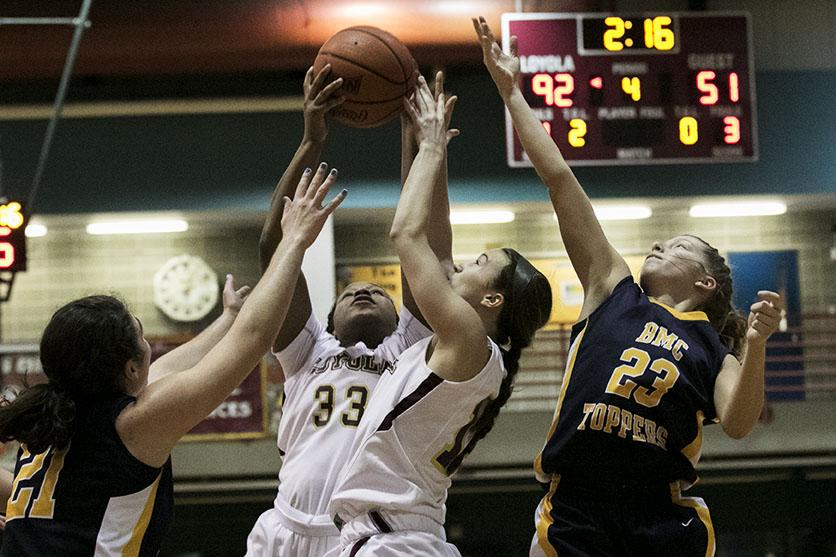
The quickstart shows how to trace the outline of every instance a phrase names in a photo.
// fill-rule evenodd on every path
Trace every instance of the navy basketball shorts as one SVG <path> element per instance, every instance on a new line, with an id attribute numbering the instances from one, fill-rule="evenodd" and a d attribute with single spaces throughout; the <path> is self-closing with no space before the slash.
<path id="1" fill-rule="evenodd" d="M 650 486 L 601 485 L 590 482 L 572 482 L 556 476 L 552 481 L 548 492 L 538 507 L 535 519 L 536 531 L 531 547 L 530 556 L 642 556 L 706 557 L 714 555 L 715 547 L 714 531 L 708 509 L 702 499 L 682 496 L 677 484 Z"/>

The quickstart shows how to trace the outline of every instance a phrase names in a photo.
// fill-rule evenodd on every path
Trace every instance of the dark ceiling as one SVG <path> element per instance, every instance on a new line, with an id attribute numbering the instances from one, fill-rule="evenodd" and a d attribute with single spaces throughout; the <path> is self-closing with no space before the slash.
<path id="1" fill-rule="evenodd" d="M 443 1 L 399 0 L 93 0 L 89 18 L 90 24 L 81 41 L 69 98 L 168 96 L 180 94 L 241 94 L 241 89 L 263 95 L 262 87 L 274 87 L 277 74 L 302 72 L 311 64 L 320 45 L 337 30 L 353 25 L 370 24 L 389 30 L 407 44 L 421 67 L 473 65 L 481 61 L 468 18 L 481 11 L 498 29 L 500 14 L 520 7 L 514 0 L 447 0 Z M 0 103 L 48 100 L 47 91 L 54 93 L 74 32 L 71 25 L 0 25 Z M 43 17 L 77 17 L 83 0 L 4 0 L 0 8 L 0 18 Z M 597 0 L 541 1 L 529 0 L 522 3 L 525 11 L 594 11 L 607 8 L 612 2 Z"/>

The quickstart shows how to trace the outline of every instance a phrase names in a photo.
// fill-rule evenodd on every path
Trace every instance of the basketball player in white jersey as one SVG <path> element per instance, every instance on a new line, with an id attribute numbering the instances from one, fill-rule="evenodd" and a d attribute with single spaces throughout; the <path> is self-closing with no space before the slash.
<path id="1" fill-rule="evenodd" d="M 391 373 L 402 351 L 430 333 L 419 315 L 408 285 L 403 283 L 403 305 L 399 318 L 392 300 L 381 286 L 367 282 L 349 284 L 338 297 L 324 326 L 313 314 L 306 279 L 301 274 L 288 314 L 273 347 L 284 374 L 284 401 L 278 436 L 278 448 L 282 458 L 278 493 L 273 507 L 259 517 L 247 540 L 247 556 L 320 556 L 339 545 L 339 532 L 326 512 L 337 476 L 345 465 L 355 434 L 381 375 Z M 341 78 L 325 85 L 331 67 L 327 66 L 315 77 L 311 68 L 305 78 L 305 133 L 301 144 L 275 190 L 272 206 L 263 230 L 260 245 L 262 261 L 268 261 L 282 236 L 279 224 L 281 201 L 304 168 L 314 166 L 319 159 L 327 134 L 326 113 L 343 101 L 338 95 Z M 431 245 L 450 246 L 449 211 L 445 183 L 443 199 L 438 200 L 436 216 L 430 226 Z M 407 119 L 403 130 L 402 175 L 406 176 L 414 155 L 414 135 Z M 450 129 L 448 140 L 459 132 Z M 320 166 L 317 172 L 325 172 L 325 166 Z"/>
<path id="2" fill-rule="evenodd" d="M 383 374 L 356 435 L 350 458 L 337 483 L 328 511 L 341 531 L 341 552 L 334 550 L 330 556 L 459 556 L 457 549 L 446 541 L 444 529 L 446 495 L 451 475 L 479 440 L 489 431 L 502 405 L 508 400 L 522 349 L 529 344 L 536 330 L 546 323 L 551 310 L 551 291 L 547 279 L 513 249 L 492 249 L 480 255 L 474 262 L 452 266 L 433 252 L 428 241 L 428 228 L 446 157 L 447 115 L 456 97 L 446 100 L 443 93 L 432 94 L 421 76 L 413 102 L 405 104 L 415 127 L 419 149 L 401 194 L 391 232 L 404 274 L 412 286 L 417 305 L 435 333 L 403 351 L 393 372 Z"/>

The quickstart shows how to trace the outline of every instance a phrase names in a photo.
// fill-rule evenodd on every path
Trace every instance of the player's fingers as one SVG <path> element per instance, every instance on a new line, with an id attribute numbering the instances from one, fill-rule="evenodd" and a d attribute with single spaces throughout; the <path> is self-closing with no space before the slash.
<path id="1" fill-rule="evenodd" d="M 752 328 L 762 335 L 766 337 L 770 336 L 774 332 L 776 327 L 768 325 L 759 321 L 755 321 L 752 325 Z"/>
<path id="2" fill-rule="evenodd" d="M 478 39 L 483 50 L 483 52 L 488 45 L 487 38 L 484 34 L 481 23 L 479 18 L 472 18 L 473 25 Z"/>
<path id="3" fill-rule="evenodd" d="M 497 42 L 492 31 L 490 27 L 483 16 L 480 16 L 480 21 L 482 25 L 483 32 L 490 42 L 495 43 Z"/>
<path id="4" fill-rule="evenodd" d="M 447 134 L 446 139 L 448 144 L 454 138 L 460 135 L 460 130 L 456 129 L 451 129 L 446 132 L 448 133 Z"/>
<path id="5" fill-rule="evenodd" d="M 313 178 L 308 186 L 304 195 L 308 199 L 312 199 L 316 193 L 317 190 L 326 178 L 328 166 L 326 162 L 321 162 L 316 171 Z"/>
<path id="6" fill-rule="evenodd" d="M 316 75 L 313 80 L 311 86 L 311 91 L 317 92 L 321 90 L 323 84 L 327 77 L 330 73 L 331 69 L 331 64 L 326 64 Z"/>
<path id="7" fill-rule="evenodd" d="M 781 295 L 773 291 L 765 290 L 759 290 L 758 295 L 759 299 L 769 302 L 770 304 L 779 309 L 783 308 Z"/>
<path id="8" fill-rule="evenodd" d="M 430 91 L 426 80 L 423 76 L 419 76 L 418 83 L 415 94 L 416 100 L 416 107 L 422 112 L 427 112 L 433 104 L 433 97 Z"/>
<path id="9" fill-rule="evenodd" d="M 224 287 L 223 289 L 225 293 L 227 292 L 231 293 L 234 292 L 234 281 L 233 274 L 226 274 Z"/>
<path id="10" fill-rule="evenodd" d="M 452 116 L 455 105 L 458 99 L 457 95 L 453 95 L 446 99 L 445 108 L 445 126 L 449 126 Z"/>
<path id="11" fill-rule="evenodd" d="M 313 200 L 314 206 L 318 208 L 321 206 L 322 202 L 333 184 L 336 180 L 338 173 L 337 168 L 332 168 L 328 175 L 328 176 L 316 191 Z"/>
<path id="12" fill-rule="evenodd" d="M 417 125 L 417 120 L 419 116 L 417 111 L 413 103 L 414 102 L 404 98 L 403 103 L 405 112 L 409 118 L 410 121 L 413 125 Z"/>
<path id="13" fill-rule="evenodd" d="M 481 38 L 481 28 L 477 18 L 473 17 L 471 19 L 473 26 L 478 38 Z"/>
<path id="14" fill-rule="evenodd" d="M 512 36 L 511 35 L 509 48 L 511 56 L 516 57 L 514 58 L 518 57 L 518 38 L 515 34 L 514 36 Z"/>
<path id="15" fill-rule="evenodd" d="M 323 208 L 324 212 L 328 215 L 332 214 L 336 209 L 343 201 L 346 197 L 348 193 L 347 189 L 343 189 L 334 197 L 328 205 Z"/>
<path id="16" fill-rule="evenodd" d="M 243 299 L 245 299 L 249 295 L 252 290 L 251 286 L 245 285 L 235 291 L 238 296 Z"/>
<path id="17" fill-rule="evenodd" d="M 313 66 L 310 66 L 307 71 L 303 80 L 303 90 L 307 93 L 311 86 L 313 79 Z"/>
<path id="18" fill-rule="evenodd" d="M 754 313 L 762 313 L 768 315 L 776 316 L 780 317 L 781 310 L 777 308 L 771 303 L 765 300 L 760 301 L 756 302 L 750 306 L 750 310 Z"/>
<path id="19" fill-rule="evenodd" d="M 316 98 L 316 103 L 320 104 L 328 99 L 342 86 L 344 78 L 340 77 L 326 85 L 319 93 Z"/>
<path id="20" fill-rule="evenodd" d="M 444 75 L 442 71 L 437 71 L 435 78 L 433 85 L 434 85 L 434 95 L 436 98 L 443 93 L 444 89 Z"/>
<path id="21" fill-rule="evenodd" d="M 294 199 L 297 199 L 301 197 L 307 189 L 309 183 L 312 177 L 312 172 L 311 168 L 306 168 L 303 173 L 298 184 L 294 194 Z"/>
<path id="22" fill-rule="evenodd" d="M 322 106 L 323 112 L 328 112 L 345 102 L 346 98 L 341 96 L 339 96 L 327 100 Z"/>
<path id="23" fill-rule="evenodd" d="M 781 319 L 780 315 L 774 315 L 766 314 L 762 312 L 754 313 L 754 321 L 766 324 L 769 326 L 777 327 Z"/>

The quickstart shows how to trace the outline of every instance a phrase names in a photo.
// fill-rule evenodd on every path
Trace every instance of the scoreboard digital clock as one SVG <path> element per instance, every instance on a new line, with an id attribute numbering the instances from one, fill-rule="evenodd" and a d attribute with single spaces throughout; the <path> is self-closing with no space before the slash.
<path id="1" fill-rule="evenodd" d="M 507 13 L 502 15 L 503 45 L 507 53 L 511 35 L 517 35 L 521 69 L 522 93 L 570 165 L 589 165 L 740 162 L 758 160 L 750 18 L 747 14 L 696 12 L 628 15 L 589 13 Z M 507 157 L 510 167 L 530 166 L 506 110 Z"/>

